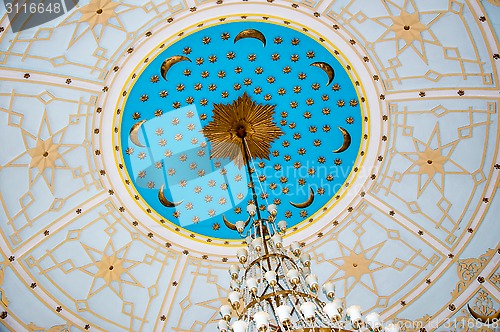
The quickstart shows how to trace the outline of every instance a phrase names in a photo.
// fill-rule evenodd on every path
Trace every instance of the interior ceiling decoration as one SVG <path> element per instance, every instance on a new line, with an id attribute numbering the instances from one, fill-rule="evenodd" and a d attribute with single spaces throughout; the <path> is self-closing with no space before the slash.
<path id="1" fill-rule="evenodd" d="M 399 322 L 408 331 L 482 330 L 495 331 L 494 325 L 482 325 L 471 315 L 492 316 L 500 309 L 500 248 L 498 227 L 500 172 L 498 116 L 500 47 L 498 42 L 500 10 L 498 0 L 384 0 L 273 1 L 199 0 L 146 1 L 83 0 L 65 15 L 37 27 L 14 33 L 3 5 L 0 26 L 0 142 L 0 250 L 0 331 L 215 331 L 220 306 L 227 303 L 229 277 L 227 270 L 241 244 L 223 231 L 224 216 L 231 224 L 242 218 L 234 210 L 245 197 L 219 208 L 223 182 L 216 181 L 212 203 L 213 217 L 205 204 L 198 224 L 173 217 L 175 210 L 189 216 L 187 204 L 197 198 L 193 188 L 171 187 L 172 182 L 138 177 L 129 159 L 160 145 L 161 135 L 149 141 L 156 120 L 169 147 L 176 137 L 206 139 L 200 131 L 210 123 L 216 105 L 230 105 L 246 93 L 258 106 L 275 105 L 272 122 L 283 132 L 270 144 L 270 160 L 263 159 L 265 166 L 288 168 L 299 162 L 306 175 L 286 178 L 294 187 L 285 194 L 272 171 L 264 174 L 266 186 L 276 181 L 279 210 L 291 212 L 285 246 L 296 240 L 302 243 L 320 280 L 335 280 L 337 297 L 362 305 L 363 312 L 378 311 L 385 322 Z M 339 157 L 343 174 L 334 174 L 337 190 L 319 195 L 317 183 L 328 183 L 327 174 L 310 175 L 304 165 L 320 169 L 320 156 L 330 168 Z M 190 176 L 189 162 L 178 161 L 171 168 Z M 352 145 L 343 152 L 336 152 L 349 133 Z M 206 157 L 206 172 L 216 170 L 215 161 Z M 300 207 L 310 196 L 310 189 L 315 190 L 312 205 Z M 212 190 L 208 182 L 199 185 L 204 192 Z M 185 157 L 196 158 L 199 145 Z M 227 173 L 239 170 L 227 163 Z M 282 44 L 274 44 L 275 37 L 282 37 Z M 163 100 L 160 93 L 164 88 L 168 93 Z M 209 141 L 204 156 L 211 154 Z M 220 35 L 229 32 L 227 41 Z M 298 85 L 302 93 L 292 91 Z"/>
<path id="2" fill-rule="evenodd" d="M 331 201 L 349 176 L 359 154 L 363 124 L 357 92 L 347 70 L 324 46 L 304 33 L 277 24 L 257 22 L 218 22 L 213 26 L 204 26 L 188 36 L 184 35 L 171 45 L 165 44 L 160 53 L 135 70 L 140 72 L 131 84 L 132 88 L 123 98 L 123 110 L 118 119 L 123 163 L 137 192 L 164 222 L 168 221 L 191 232 L 214 238 L 239 239 L 239 235 L 221 226 L 223 218 L 235 222 L 243 217 L 248 201 L 252 199 L 248 188 L 249 180 L 245 172 L 241 142 L 236 132 L 240 126 L 246 129 L 250 156 L 256 161 L 251 164 L 260 182 L 257 189 L 261 202 L 272 201 L 281 206 L 285 205 L 277 218 L 288 220 L 289 227 L 293 227 Z M 300 202 L 306 201 L 312 189 L 315 196 L 313 203 L 298 209 L 288 205 L 290 199 Z M 176 205 L 168 202 L 183 202 Z"/>

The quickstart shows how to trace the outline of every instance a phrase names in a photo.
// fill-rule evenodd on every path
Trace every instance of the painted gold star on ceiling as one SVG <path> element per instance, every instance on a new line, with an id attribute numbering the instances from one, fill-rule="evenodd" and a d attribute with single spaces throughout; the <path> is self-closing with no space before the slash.
<path id="1" fill-rule="evenodd" d="M 344 294 L 349 293 L 358 283 L 375 294 L 379 294 L 375 282 L 374 273 L 388 267 L 387 265 L 376 260 L 378 254 L 385 244 L 385 240 L 366 249 L 362 245 L 360 237 L 358 237 L 355 246 L 347 246 L 339 242 L 339 245 L 342 257 L 329 260 L 329 263 L 335 266 L 336 270 L 328 279 L 334 281 L 343 279 L 347 276 L 349 277 L 346 281 L 344 288 Z M 344 275 L 337 275 L 342 271 Z M 368 279 L 362 277 L 366 275 Z"/>
<path id="2" fill-rule="evenodd" d="M 438 46 L 442 46 L 438 39 L 431 29 L 432 25 L 438 21 L 446 12 L 444 11 L 434 11 L 430 12 L 418 10 L 413 0 L 405 0 L 403 4 L 395 3 L 389 0 L 383 3 L 389 15 L 387 16 L 382 16 L 372 19 L 377 23 L 387 30 L 375 41 L 379 42 L 394 41 L 395 43 L 397 56 L 409 48 L 413 50 L 426 64 L 427 58 L 425 44 L 429 44 Z"/>
<path id="3" fill-rule="evenodd" d="M 90 287 L 87 299 L 98 293 L 108 286 L 118 297 L 123 298 L 123 284 L 126 284 L 138 287 L 143 287 L 130 271 L 141 262 L 132 260 L 127 258 L 131 243 L 129 243 L 117 250 L 114 247 L 112 240 L 110 239 L 102 251 L 82 244 L 84 250 L 92 262 L 78 268 L 78 269 L 94 278 Z"/>
<path id="4" fill-rule="evenodd" d="M 65 158 L 66 154 L 77 148 L 78 144 L 70 144 L 66 143 L 64 138 L 68 127 L 64 127 L 54 132 L 52 129 L 47 112 L 44 112 L 36 133 L 32 133 L 26 129 L 22 129 L 22 135 L 25 146 L 25 152 L 17 156 L 4 165 L 7 167 L 29 167 L 28 175 L 30 186 L 34 185 L 41 177 L 51 192 L 54 190 L 54 184 L 55 174 L 60 171 L 67 170 L 71 170 Z"/>
<path id="5" fill-rule="evenodd" d="M 70 47 L 83 37 L 90 31 L 96 42 L 99 42 L 107 28 L 111 27 L 120 31 L 126 32 L 125 26 L 120 18 L 120 14 L 127 11 L 133 10 L 134 6 L 121 2 L 117 2 L 110 0 L 91 0 L 88 4 L 82 7 L 78 10 L 73 11 L 59 26 L 73 26 L 74 30 L 69 43 L 68 47 Z"/>
<path id="6" fill-rule="evenodd" d="M 239 136 L 242 130 L 245 134 L 244 138 L 251 158 L 258 158 L 269 159 L 271 143 L 280 136 L 284 134 L 281 130 L 273 121 L 274 110 L 275 106 L 258 104 L 252 100 L 246 92 L 231 104 L 214 104 L 212 121 L 203 128 L 203 134 L 212 143 L 211 154 L 211 158 L 230 158 L 240 168 L 244 163 L 244 153 L 242 140 Z"/>
<path id="7" fill-rule="evenodd" d="M 426 143 L 412 136 L 413 143 L 415 148 L 415 152 L 403 152 L 402 155 L 412 162 L 412 165 L 406 170 L 404 174 L 414 174 L 418 175 L 418 195 L 419 197 L 431 182 L 443 193 L 444 189 L 444 179 L 446 174 L 469 174 L 469 172 L 452 159 L 452 155 L 457 146 L 459 140 L 452 141 L 443 145 L 439 125 L 436 124 Z M 445 164 L 450 166 L 449 169 L 445 169 Z"/>
<path id="8" fill-rule="evenodd" d="M 104 254 L 101 261 L 95 263 L 99 271 L 95 275 L 96 278 L 103 278 L 107 285 L 109 286 L 112 281 L 119 281 L 122 274 L 126 271 L 123 265 L 123 259 L 117 257 L 117 253 L 114 253 L 110 256 Z"/>
<path id="9" fill-rule="evenodd" d="M 80 11 L 82 15 L 79 22 L 87 22 L 92 29 L 98 24 L 107 24 L 109 19 L 116 16 L 114 9 L 119 6 L 119 3 L 114 2 L 111 0 L 93 0 L 88 4 L 81 8 Z"/>
<path id="10" fill-rule="evenodd" d="M 418 13 L 414 13 L 410 14 L 404 11 L 398 16 L 392 16 L 393 25 L 389 29 L 394 32 L 395 32 L 397 40 L 403 39 L 406 43 L 406 45 L 410 45 L 415 40 L 422 42 L 423 41 L 422 34 L 423 31 L 428 29 L 428 27 L 420 22 L 419 15 Z"/>
<path id="11" fill-rule="evenodd" d="M 441 154 L 441 149 L 439 148 L 434 150 L 426 147 L 424 151 L 417 153 L 418 157 L 417 161 L 414 163 L 419 167 L 418 174 L 426 174 L 431 178 L 437 173 L 444 174 L 444 170 L 443 165 L 448 159 Z"/>
<path id="12" fill-rule="evenodd" d="M 35 147 L 28 150 L 28 154 L 32 157 L 29 167 L 32 168 L 37 167 L 42 174 L 46 168 L 54 168 L 57 159 L 61 157 L 58 151 L 60 145 L 53 143 L 53 138 L 51 137 L 45 141 L 39 138 L 36 143 Z"/>

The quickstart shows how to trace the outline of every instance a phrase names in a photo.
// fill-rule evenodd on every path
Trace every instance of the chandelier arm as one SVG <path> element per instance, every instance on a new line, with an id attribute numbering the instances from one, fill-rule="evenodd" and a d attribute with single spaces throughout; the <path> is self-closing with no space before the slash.
<path id="1" fill-rule="evenodd" d="M 274 270 L 275 273 L 278 274 L 278 271 L 281 266 L 282 266 L 282 262 L 279 258 L 278 256 L 278 263 L 275 269 Z"/>
<path id="2" fill-rule="evenodd" d="M 284 280 L 286 281 L 286 273 L 288 272 L 289 268 L 286 263 L 285 259 L 282 257 L 285 257 L 290 258 L 284 254 L 283 250 L 282 250 L 278 248 L 278 253 L 283 256 L 277 256 L 278 259 L 280 263 L 275 272 L 278 273 L 278 270 L 281 268 L 282 271 L 284 276 Z"/>
<path id="3" fill-rule="evenodd" d="M 279 233 L 279 231 L 278 231 L 274 222 L 270 222 L 272 223 L 268 223 L 270 227 L 270 228 L 272 231 L 273 235 L 277 233 Z"/>
<path id="4" fill-rule="evenodd" d="M 281 329 L 280 326 L 275 325 L 273 324 L 269 324 L 269 327 L 275 329 L 274 332 L 278 332 L 282 330 Z"/>
<path id="5" fill-rule="evenodd" d="M 276 282 L 274 286 L 272 286 L 273 290 L 273 293 L 276 293 L 276 284 L 277 286 L 280 280 L 279 269 L 280 268 L 282 263 L 280 257 L 276 256 L 272 258 L 276 267 L 273 271 L 276 276 Z M 280 299 L 277 294 L 276 296 L 275 294 L 274 300 L 278 307 L 280 304 Z M 280 284 L 279 287 L 283 289 L 283 288 Z M 273 312 L 274 310 L 274 305 L 273 307 Z M 280 277 L 283 278 L 283 277 L 284 276 Z"/>
<path id="6" fill-rule="evenodd" d="M 239 234 L 240 236 L 240 238 L 245 238 L 249 236 L 251 232 L 249 231 L 251 230 L 247 230 L 244 235 L 243 232 Z"/>
<path id="7" fill-rule="evenodd" d="M 260 220 L 259 221 L 259 228 L 262 240 L 265 253 L 265 255 L 268 267 L 268 270 L 271 270 L 271 263 L 269 257 L 269 250 L 266 237 L 264 230 L 262 219 Z"/>
<path id="8" fill-rule="evenodd" d="M 291 301 L 293 306 L 291 311 L 290 314 L 293 315 L 299 300 L 298 298 L 293 298 L 297 300 L 296 301 L 294 304 L 291 297 L 289 300 Z M 295 291 L 293 290 L 297 287 L 293 287 L 292 291 Z M 300 312 L 299 310 L 296 311 Z M 294 295 L 294 293 L 291 294 Z"/>
<path id="9" fill-rule="evenodd" d="M 297 321 L 298 324 L 301 319 L 300 314 L 300 310 L 297 309 L 297 304 L 298 306 L 299 298 L 295 295 L 299 293 L 296 290 L 297 286 L 295 283 L 292 287 L 291 292 L 292 293 L 288 295 L 289 301 L 290 301 L 292 305 L 292 309 L 290 313 L 291 316 L 293 316 L 294 312 L 297 311 L 297 314 L 296 314 L 299 319 L 299 321 Z M 295 300 L 295 304 L 294 302 Z"/>
<path id="10" fill-rule="evenodd" d="M 274 236 L 275 231 L 274 227 L 271 226 L 274 226 L 274 222 L 270 220 L 274 219 L 274 217 L 275 216 L 271 215 L 265 220 L 267 231 L 268 229 L 267 233 L 270 238 L 273 234 Z"/>
<path id="11" fill-rule="evenodd" d="M 308 298 L 312 299 L 315 298 L 311 295 L 306 293 L 299 292 L 295 292 L 292 290 L 281 290 L 283 291 L 278 291 L 274 293 L 266 294 L 262 295 L 259 297 L 252 300 L 249 304 L 245 306 L 244 312 L 245 312 L 250 308 L 256 305 L 260 305 L 260 302 L 266 300 L 275 296 L 284 295 L 296 295 L 303 298 Z"/>
<path id="12" fill-rule="evenodd" d="M 282 290 L 286 290 L 286 288 L 284 288 L 278 281 L 277 284 Z"/>
<path id="13" fill-rule="evenodd" d="M 270 287 L 269 284 L 267 285 L 266 286 L 263 291 L 261 296 L 264 295 L 269 288 Z"/>
<path id="14" fill-rule="evenodd" d="M 275 306 L 272 302 L 273 298 L 272 297 L 268 299 L 269 305 L 271 309 L 272 313 L 274 317 L 277 322 L 280 320 L 276 319 L 277 317 L 277 315 L 275 310 Z M 277 304 L 276 299 L 277 295 L 275 295 L 274 300 Z M 274 327 L 276 327 L 275 325 Z"/>
<path id="15" fill-rule="evenodd" d="M 295 296 L 294 301 L 295 299 L 295 303 L 292 302 L 293 308 L 291 312 L 291 315 L 293 315 L 295 311 L 298 318 L 297 324 L 303 325 L 303 323 L 306 323 L 307 325 L 305 318 L 301 312 L 297 307 L 299 303 L 301 298 L 299 296 Z"/>
<path id="16" fill-rule="evenodd" d="M 278 257 L 282 258 L 287 259 L 293 264 L 294 268 L 298 269 L 298 267 L 296 263 L 289 257 L 283 254 L 279 253 L 271 253 L 260 257 L 249 263 L 249 264 L 246 268 L 244 277 L 246 278 L 247 276 L 247 274 L 252 266 L 259 263 L 261 257 L 266 257 L 264 258 L 271 257 Z"/>
<path id="17" fill-rule="evenodd" d="M 256 220 L 254 219 L 252 223 L 253 230 L 253 234 L 257 234 L 258 232 L 258 220 Z M 258 208 L 257 211 L 259 211 Z"/>
<path id="18" fill-rule="evenodd" d="M 317 294 L 313 294 L 294 291 L 298 287 L 296 286 L 291 290 L 294 292 L 293 296 L 295 296 L 295 303 L 293 303 L 293 308 L 291 314 L 296 311 L 300 321 L 314 329 L 315 326 L 314 321 L 307 320 L 298 306 L 301 301 L 305 302 L 307 298 L 314 301 L 321 308 L 323 303 L 318 299 Z M 325 323 L 324 317 L 320 313 L 319 311 L 315 311 L 315 314 L 319 316 L 321 321 Z M 305 285 L 301 284 L 301 286 L 306 290 Z M 328 322 L 327 325 L 331 325 Z"/>
<path id="19" fill-rule="evenodd" d="M 237 307 L 233 307 L 233 308 L 235 311 L 238 317 L 238 319 L 242 319 L 240 318 L 242 317 L 244 312 L 242 307 L 242 310 L 241 315 L 238 311 L 238 308 Z"/>
<path id="20" fill-rule="evenodd" d="M 285 289 L 281 284 L 280 281 L 282 281 L 286 282 L 286 275 L 285 270 L 286 264 L 284 263 L 283 256 L 276 256 L 276 257 L 279 262 L 275 270 L 276 275 L 278 276 L 277 280 L 277 284 L 282 290 L 286 290 Z M 283 274 L 280 274 L 280 269 L 282 270 Z M 281 279 L 280 277 L 281 275 Z"/>
<path id="21" fill-rule="evenodd" d="M 279 263 L 278 264 L 275 270 L 275 272 L 277 276 L 277 281 L 276 285 L 283 290 L 285 290 L 285 289 L 281 284 L 280 282 L 281 280 L 286 281 L 286 275 L 284 274 L 280 274 L 279 271 L 281 267 L 284 271 L 283 266 L 284 266 L 283 262 L 282 257 L 278 256 L 276 257 Z"/>

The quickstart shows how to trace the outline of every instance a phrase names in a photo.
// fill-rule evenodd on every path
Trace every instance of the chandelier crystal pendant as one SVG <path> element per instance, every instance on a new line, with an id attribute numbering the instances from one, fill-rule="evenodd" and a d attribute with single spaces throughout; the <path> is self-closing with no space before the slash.
<path id="1" fill-rule="evenodd" d="M 363 319 L 362 311 L 359 305 L 350 306 L 345 311 L 343 301 L 335 297 L 335 285 L 329 281 L 320 286 L 318 278 L 311 270 L 311 258 L 309 254 L 302 252 L 302 245 L 293 241 L 287 249 L 282 243 L 287 227 L 286 221 L 276 221 L 277 207 L 274 203 L 267 206 L 266 216 L 262 216 L 258 203 L 250 166 L 252 158 L 247 144 L 245 127 L 240 127 L 235 131 L 240 139 L 250 186 L 253 194 L 253 199 L 246 210 L 250 218 L 247 222 L 239 221 L 231 228 L 236 230 L 245 241 L 247 247 L 237 250 L 238 265 L 230 265 L 229 270 L 231 291 L 228 295 L 229 304 L 221 305 L 220 310 L 221 319 L 218 324 L 219 332 L 244 332 L 248 331 L 269 332 L 303 332 L 350 331 L 349 328 L 360 331 L 383 331 L 382 322 L 378 313 L 370 313 Z M 399 331 L 399 326 L 390 324 L 385 331 Z M 320 293 L 324 294 L 326 301 L 320 300 Z"/>

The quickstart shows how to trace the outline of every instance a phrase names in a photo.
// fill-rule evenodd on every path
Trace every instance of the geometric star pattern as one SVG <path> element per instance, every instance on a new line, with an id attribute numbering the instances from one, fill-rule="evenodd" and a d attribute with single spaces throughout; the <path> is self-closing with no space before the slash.
<path id="1" fill-rule="evenodd" d="M 424 13 L 419 13 L 414 0 L 405 0 L 403 5 L 399 5 L 392 1 L 388 1 L 385 5 L 388 11 L 394 13 L 390 16 L 380 16 L 375 21 L 387 29 L 384 33 L 378 37 L 377 42 L 395 41 L 396 49 L 396 56 L 400 55 L 406 50 L 410 48 L 427 64 L 428 59 L 427 54 L 425 49 L 426 45 L 434 45 L 439 46 L 441 45 L 438 39 L 431 29 L 432 25 L 438 21 L 443 13 L 429 15 Z M 392 24 L 386 24 L 388 18 Z M 422 23 L 424 16 L 427 23 Z"/>
<path id="2" fill-rule="evenodd" d="M 82 244 L 82 246 L 92 262 L 77 268 L 81 271 L 94 277 L 93 281 L 88 293 L 87 298 L 88 299 L 95 295 L 106 287 L 108 287 L 121 299 L 123 299 L 123 285 L 126 284 L 141 288 L 143 287 L 130 271 L 132 269 L 141 262 L 133 260 L 127 258 L 131 244 L 127 244 L 116 250 L 111 238 L 102 251 Z"/>
<path id="3" fill-rule="evenodd" d="M 6 163 L 3 167 L 18 167 L 29 166 L 28 176 L 30 185 L 33 185 L 41 177 L 52 193 L 54 190 L 55 174 L 57 170 L 70 170 L 70 167 L 64 156 L 76 148 L 80 145 L 69 143 L 63 143 L 67 132 L 68 127 L 64 127 L 54 132 L 51 125 L 47 112 L 44 110 L 39 126 L 36 133 L 32 133 L 29 129 L 21 128 L 23 141 L 26 151 L 22 153 Z"/>
<path id="4" fill-rule="evenodd" d="M 80 9 L 82 15 L 79 22 L 88 22 L 90 28 L 92 29 L 98 24 L 102 25 L 106 25 L 111 18 L 116 18 L 116 14 L 114 10 L 120 4 L 109 0 L 94 0 Z"/>
<path id="5" fill-rule="evenodd" d="M 340 280 L 347 277 L 347 281 L 345 283 L 344 294 L 348 294 L 351 290 L 359 284 L 363 286 L 367 290 L 378 295 L 378 291 L 374 275 L 378 271 L 379 271 L 390 267 L 385 264 L 376 260 L 378 254 L 384 245 L 383 241 L 368 248 L 364 249 L 360 237 L 358 237 L 354 245 L 347 246 L 339 241 L 338 245 L 342 256 L 338 258 L 328 261 L 335 267 L 335 271 L 328 279 L 333 281 Z M 368 278 L 363 278 L 365 276 Z"/>
<path id="6" fill-rule="evenodd" d="M 422 32 L 429 29 L 428 27 L 420 22 L 418 12 L 410 14 L 404 11 L 402 11 L 400 15 L 391 17 L 393 23 L 389 30 L 394 32 L 399 43 L 402 38 L 406 44 L 402 48 L 398 46 L 398 51 L 401 52 L 406 48 L 412 46 L 412 43 L 416 40 L 423 43 Z"/>
<path id="7" fill-rule="evenodd" d="M 458 163 L 451 158 L 460 140 L 461 139 L 454 140 L 445 144 L 443 144 L 438 122 L 436 124 L 429 137 L 426 143 L 412 136 L 415 152 L 400 152 L 403 156 L 413 163 L 403 174 L 416 174 L 418 177 L 418 192 L 417 197 L 419 197 L 431 183 L 441 192 L 443 192 L 445 179 L 446 175 L 453 174 L 469 174 L 469 172 Z"/>
<path id="8" fill-rule="evenodd" d="M 132 6 L 124 2 L 117 2 L 110 0 L 91 0 L 88 4 L 72 12 L 61 24 L 61 26 L 74 26 L 73 33 L 68 46 L 75 44 L 89 32 L 91 33 L 96 42 L 100 42 L 104 34 L 108 28 L 112 28 L 122 32 L 127 31 L 119 15 L 132 9 Z"/>

